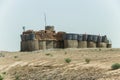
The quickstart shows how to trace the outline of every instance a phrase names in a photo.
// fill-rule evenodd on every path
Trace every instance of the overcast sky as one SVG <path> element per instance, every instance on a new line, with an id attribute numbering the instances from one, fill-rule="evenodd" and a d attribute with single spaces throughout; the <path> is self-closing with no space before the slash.
<path id="1" fill-rule="evenodd" d="M 22 26 L 26 26 L 26 30 L 27 29 L 39 30 L 44 29 L 44 13 L 46 13 L 47 19 L 47 24 L 50 25 L 54 25 L 56 30 L 59 31 L 64 31 L 73 33 L 80 33 L 95 34 L 108 35 L 108 36 L 112 41 L 114 49 L 115 48 L 119 48 L 120 46 L 120 36 L 119 38 L 120 32 L 120 0 L 0 0 L 0 50 L 11 51 L 19 51 L 20 49 L 20 35 L 22 32 Z"/>

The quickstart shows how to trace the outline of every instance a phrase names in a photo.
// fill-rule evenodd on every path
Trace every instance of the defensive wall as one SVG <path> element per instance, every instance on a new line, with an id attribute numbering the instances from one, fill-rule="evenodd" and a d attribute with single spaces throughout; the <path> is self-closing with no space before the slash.
<path id="1" fill-rule="evenodd" d="M 102 35 L 101 37 L 101 35 L 87 34 L 70 33 L 68 33 L 63 31 L 61 32 L 57 32 L 54 30 L 54 26 L 47 26 L 46 25 L 45 30 L 41 30 L 37 31 L 30 30 L 24 31 L 21 35 L 21 51 L 28 51 L 43 50 L 47 49 L 62 48 L 62 49 L 67 48 L 110 48 L 112 47 L 112 43 L 111 42 L 107 37 L 106 35 Z"/>

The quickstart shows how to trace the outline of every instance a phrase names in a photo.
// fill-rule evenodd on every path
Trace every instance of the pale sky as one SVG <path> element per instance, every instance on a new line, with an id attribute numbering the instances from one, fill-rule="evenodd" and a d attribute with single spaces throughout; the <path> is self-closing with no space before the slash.
<path id="1" fill-rule="evenodd" d="M 0 0 L 0 50 L 9 51 L 19 51 L 20 49 L 20 35 L 22 32 L 22 27 L 25 26 L 26 26 L 26 30 L 27 29 L 39 30 L 44 29 L 44 13 L 46 13 L 47 19 L 47 24 L 50 25 L 54 25 L 56 30 L 59 31 L 64 31 L 74 33 L 79 33 L 81 34 L 86 32 L 88 34 L 97 34 L 106 35 L 112 40 L 113 48 L 119 48 L 120 46 L 120 36 L 119 38 L 120 30 L 120 0 Z"/>

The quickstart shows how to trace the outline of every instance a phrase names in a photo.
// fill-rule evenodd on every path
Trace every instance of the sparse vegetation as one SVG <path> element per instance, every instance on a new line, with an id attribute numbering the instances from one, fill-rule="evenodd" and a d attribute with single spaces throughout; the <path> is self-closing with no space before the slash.
<path id="1" fill-rule="evenodd" d="M 2 72 L 3 75 L 7 74 L 5 73 L 7 72 Z"/>
<path id="2" fill-rule="evenodd" d="M 15 80 L 20 80 L 18 75 L 15 75 Z"/>
<path id="3" fill-rule="evenodd" d="M 66 63 L 70 63 L 71 61 L 71 59 L 70 58 L 66 58 L 65 61 Z"/>
<path id="4" fill-rule="evenodd" d="M 4 79 L 0 74 L 0 80 L 3 80 Z"/>
<path id="5" fill-rule="evenodd" d="M 107 79 L 111 80 L 118 79 L 120 78 L 119 73 L 120 68 L 119 67 L 115 70 L 113 70 L 111 66 L 116 62 L 120 64 L 119 62 L 120 60 L 119 55 L 120 49 L 113 49 L 114 51 L 109 50 L 111 49 L 102 49 L 102 51 L 99 51 L 100 48 L 94 51 L 94 49 L 77 49 L 79 50 L 70 49 L 50 51 L 37 51 L 40 53 L 34 52 L 11 52 L 1 53 L 6 56 L 4 57 L 0 57 L 0 62 L 1 74 L 0 74 L 4 79 L 1 80 L 9 80 L 7 79 L 14 80 L 64 80 L 62 79 L 71 80 L 107 80 Z M 19 58 L 14 58 L 14 56 L 16 56 Z M 53 57 L 50 56 L 53 55 Z"/>
<path id="6" fill-rule="evenodd" d="M 2 53 L 0 53 L 0 57 L 4 57 L 6 56 Z"/>
<path id="7" fill-rule="evenodd" d="M 101 48 L 98 50 L 101 51 Z"/>
<path id="8" fill-rule="evenodd" d="M 85 61 L 88 65 L 89 64 L 91 60 L 87 58 L 86 57 Z"/>
<path id="9" fill-rule="evenodd" d="M 66 55 L 67 53 L 68 52 L 63 53 Z"/>
<path id="10" fill-rule="evenodd" d="M 53 55 L 49 53 L 47 53 L 44 55 L 51 56 L 52 58 Z"/>
<path id="11" fill-rule="evenodd" d="M 18 58 L 18 56 L 14 56 L 14 58 Z"/>
<path id="12" fill-rule="evenodd" d="M 112 70 L 115 70 L 120 68 L 120 64 L 118 63 L 114 63 L 111 67 Z"/>

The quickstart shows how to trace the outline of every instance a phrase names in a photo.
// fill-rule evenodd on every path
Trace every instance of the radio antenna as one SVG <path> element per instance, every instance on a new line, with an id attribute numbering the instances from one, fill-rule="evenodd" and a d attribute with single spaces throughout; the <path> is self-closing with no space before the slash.
<path id="1" fill-rule="evenodd" d="M 45 27 L 45 29 L 47 25 L 46 14 L 45 12 L 44 15 Z"/>

